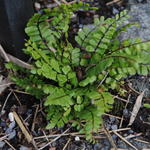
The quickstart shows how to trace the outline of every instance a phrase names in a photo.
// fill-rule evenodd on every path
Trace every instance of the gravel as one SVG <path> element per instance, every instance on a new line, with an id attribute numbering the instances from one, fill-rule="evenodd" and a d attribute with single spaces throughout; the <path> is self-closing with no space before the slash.
<path id="1" fill-rule="evenodd" d="M 130 28 L 128 33 L 122 35 L 123 40 L 125 38 L 130 38 L 128 37 L 132 38 L 139 37 L 145 40 L 146 40 L 150 39 L 150 0 L 147 0 L 144 4 L 143 2 L 145 1 L 141 0 L 138 0 L 138 4 L 137 1 L 133 0 L 129 0 L 128 5 L 129 9 L 130 7 L 129 15 L 132 17 L 125 23 L 134 23 L 136 22 L 141 25 L 140 26 L 139 28 L 135 27 L 132 27 Z"/>

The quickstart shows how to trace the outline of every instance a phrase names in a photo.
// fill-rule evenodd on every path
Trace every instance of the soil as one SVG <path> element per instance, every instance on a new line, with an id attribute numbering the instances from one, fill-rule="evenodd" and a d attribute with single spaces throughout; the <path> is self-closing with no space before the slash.
<path id="1" fill-rule="evenodd" d="M 129 121 L 132 113 L 133 107 L 135 103 L 137 98 L 143 90 L 147 89 L 146 90 L 144 97 L 143 103 L 149 103 L 150 97 L 150 80 L 149 76 L 142 76 L 138 75 L 127 78 L 125 87 L 128 92 L 126 97 L 120 97 L 116 98 L 113 110 L 107 114 L 103 115 L 104 123 L 105 128 L 106 126 L 106 131 L 110 131 L 111 138 L 106 134 L 100 130 L 94 137 L 97 143 L 91 144 L 85 140 L 84 135 L 80 135 L 75 129 L 71 128 L 69 124 L 62 128 L 55 128 L 52 130 L 46 130 L 45 127 L 47 123 L 46 116 L 44 111 L 43 100 L 39 100 L 32 96 L 27 94 L 21 89 L 14 85 L 10 86 L 4 91 L 0 94 L 0 112 L 1 110 L 0 119 L 0 150 L 34 150 L 38 149 L 49 150 L 109 150 L 113 148 L 112 143 L 113 140 L 118 149 L 136 149 L 138 150 L 146 148 L 150 148 L 150 109 L 146 108 L 142 105 L 134 122 L 132 126 L 128 126 Z M 91 6 L 95 6 L 100 9 L 95 12 L 79 12 L 78 15 L 79 19 L 72 23 L 72 31 L 77 31 L 75 30 L 85 25 L 92 25 L 93 15 L 103 15 L 106 17 L 111 17 L 122 10 L 127 8 L 128 1 L 120 1 L 116 2 L 111 0 L 86 0 Z M 55 7 L 55 1 L 45 0 L 37 0 L 35 3 L 35 11 L 40 12 L 44 8 Z M 3 61 L 0 61 L 0 71 L 3 76 L 7 77 L 7 70 L 5 70 Z M 12 110 L 16 112 L 22 123 L 15 122 L 11 114 Z M 27 136 L 28 132 L 34 140 L 29 143 Z M 22 125 L 28 131 L 25 135 L 22 129 Z M 143 1 L 138 1 L 138 3 L 143 3 Z M 116 133 L 116 129 L 118 132 Z"/>

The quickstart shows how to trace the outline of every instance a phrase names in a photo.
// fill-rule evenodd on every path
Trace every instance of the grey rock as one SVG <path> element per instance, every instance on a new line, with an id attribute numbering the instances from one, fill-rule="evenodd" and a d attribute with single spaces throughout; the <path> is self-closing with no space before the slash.
<path id="1" fill-rule="evenodd" d="M 133 134 L 134 132 L 134 131 L 130 129 L 131 130 L 128 130 L 129 135 L 130 134 Z"/>
<path id="2" fill-rule="evenodd" d="M 12 131 L 12 129 L 11 128 L 7 128 L 5 132 L 6 134 L 10 134 Z"/>
<path id="3" fill-rule="evenodd" d="M 114 7 L 113 7 L 112 11 L 114 15 L 119 13 L 119 10 Z"/>
<path id="4" fill-rule="evenodd" d="M 99 150 L 103 147 L 101 143 L 98 143 L 94 145 L 94 150 Z"/>
<path id="5" fill-rule="evenodd" d="M 112 129 L 111 128 L 111 124 L 107 123 L 105 124 L 107 125 L 105 125 L 108 130 Z"/>
<path id="6" fill-rule="evenodd" d="M 12 121 L 9 125 L 9 128 L 12 129 L 15 127 L 16 123 L 14 120 L 13 123 Z"/>
<path id="7" fill-rule="evenodd" d="M 16 130 L 13 130 L 8 137 L 9 140 L 13 139 L 16 135 Z"/>
<path id="8" fill-rule="evenodd" d="M 106 138 L 105 141 L 104 139 L 102 143 L 106 146 L 110 147 L 110 144 L 108 140 Z"/>
<path id="9" fill-rule="evenodd" d="M 118 126 L 116 125 L 112 125 L 111 128 L 113 130 L 117 130 L 118 128 Z"/>
<path id="10" fill-rule="evenodd" d="M 130 23 L 134 23 L 136 22 L 141 25 L 140 26 L 139 28 L 137 27 L 131 27 L 128 31 L 130 32 L 124 33 L 122 34 L 121 39 L 132 38 L 139 37 L 143 39 L 143 40 L 147 40 L 150 39 L 150 25 L 149 27 L 150 23 L 150 0 L 147 0 L 147 3 L 138 3 L 134 0 L 129 0 L 128 5 L 130 8 L 129 14 L 131 17 L 129 20 Z"/>
<path id="11" fill-rule="evenodd" d="M 115 141 L 117 139 L 117 135 L 112 135 L 113 140 Z"/>
<path id="12" fill-rule="evenodd" d="M 120 140 L 119 140 L 117 144 L 118 148 L 127 149 L 129 148 L 125 143 Z"/>
<path id="13" fill-rule="evenodd" d="M 108 146 L 104 146 L 104 147 L 100 149 L 102 150 L 110 150 L 110 147 Z"/>
<path id="14" fill-rule="evenodd" d="M 115 122 L 116 120 L 116 118 L 114 117 L 109 117 L 109 118 L 111 122 Z"/>
<path id="15" fill-rule="evenodd" d="M 5 142 L 1 141 L 0 142 L 0 148 L 3 148 L 5 144 Z"/>
<path id="16" fill-rule="evenodd" d="M 30 149 L 24 146 L 22 146 L 18 149 L 21 150 L 30 150 Z"/>
<path id="17" fill-rule="evenodd" d="M 0 125 L 2 127 L 6 127 L 6 122 L 1 120 Z"/>
<path id="18" fill-rule="evenodd" d="M 129 116 L 129 112 L 128 109 L 124 109 L 123 112 L 124 117 L 128 117 Z"/>

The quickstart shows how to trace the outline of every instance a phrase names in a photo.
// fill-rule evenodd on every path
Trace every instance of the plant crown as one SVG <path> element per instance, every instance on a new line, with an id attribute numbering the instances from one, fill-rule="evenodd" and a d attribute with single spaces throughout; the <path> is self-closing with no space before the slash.
<path id="1" fill-rule="evenodd" d="M 24 51 L 32 57 L 33 61 L 33 67 L 31 70 L 21 68 L 11 63 L 6 66 L 10 69 L 14 69 L 15 73 L 12 77 L 12 80 L 26 91 L 39 98 L 45 98 L 45 103 L 48 122 L 47 128 L 61 127 L 69 122 L 81 132 L 86 134 L 86 140 L 92 140 L 92 133 L 97 131 L 102 123 L 102 115 L 110 110 L 114 102 L 114 98 L 110 92 L 110 89 L 114 89 L 118 91 L 121 91 L 122 78 L 138 73 L 139 74 L 147 75 L 149 71 L 150 67 L 148 64 L 150 59 L 148 53 L 150 46 L 150 42 L 143 42 L 139 39 L 126 39 L 121 41 L 117 38 L 122 32 L 126 32 L 130 24 L 125 25 L 124 22 L 128 18 L 127 11 L 123 11 L 112 18 L 105 19 L 102 15 L 100 18 L 95 18 L 93 27 L 88 27 L 86 26 L 79 30 L 76 36 L 75 35 L 76 46 L 71 43 L 69 37 L 70 22 L 73 14 L 80 10 L 80 11 L 92 9 L 86 4 L 80 3 L 69 4 L 67 5 L 63 4 L 59 7 L 48 10 L 48 9 L 43 10 L 43 14 L 36 13 L 29 21 L 25 30 L 29 38 L 25 45 L 26 47 Z"/>

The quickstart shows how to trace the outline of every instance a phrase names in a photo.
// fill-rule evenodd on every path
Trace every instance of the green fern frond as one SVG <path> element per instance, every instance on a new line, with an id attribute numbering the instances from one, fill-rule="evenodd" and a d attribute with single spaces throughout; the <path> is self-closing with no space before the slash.
<path id="1" fill-rule="evenodd" d="M 109 89 L 114 89 L 119 92 L 123 91 L 120 85 L 122 84 L 122 79 L 129 75 L 133 75 L 137 73 L 145 75 L 149 73 L 150 69 L 150 57 L 149 53 L 150 41 L 143 41 L 139 39 L 126 39 L 122 41 L 117 38 L 122 32 L 126 32 L 130 24 L 124 25 L 124 21 L 129 17 L 126 10 L 112 18 L 106 18 L 102 17 L 94 19 L 93 27 L 84 27 L 79 31 L 75 37 L 77 44 L 75 47 L 69 40 L 69 28 L 72 14 L 81 9 L 92 9 L 81 2 L 67 5 L 64 4 L 56 8 L 43 10 L 43 14 L 35 14 L 30 20 L 25 30 L 29 37 L 29 39 L 26 43 L 25 53 L 31 56 L 33 59 L 32 66 L 34 67 L 30 70 L 24 69 L 12 64 L 7 65 L 8 69 L 12 69 L 15 73 L 12 79 L 16 84 L 38 98 L 44 98 L 47 109 L 47 118 L 49 121 L 47 128 L 59 127 L 63 126 L 67 123 L 72 123 L 72 126 L 76 127 L 81 133 L 85 133 L 87 141 L 92 139 L 92 133 L 97 131 L 100 127 L 102 123 L 102 115 L 110 110 L 114 101 Z"/>

